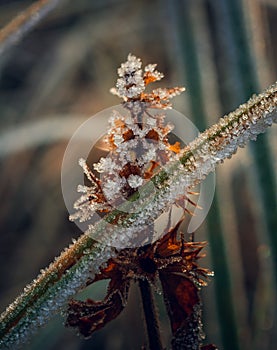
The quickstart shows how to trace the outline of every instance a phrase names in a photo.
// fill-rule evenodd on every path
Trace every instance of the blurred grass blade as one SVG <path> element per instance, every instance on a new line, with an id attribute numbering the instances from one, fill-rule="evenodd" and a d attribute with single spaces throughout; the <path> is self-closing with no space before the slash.
<path id="1" fill-rule="evenodd" d="M 182 52 L 183 63 L 185 72 L 185 79 L 187 88 L 189 92 L 191 112 L 195 123 L 201 130 L 207 128 L 207 119 L 206 112 L 208 109 L 206 105 L 211 103 L 210 98 L 206 100 L 204 94 L 203 70 L 208 69 L 205 67 L 201 67 L 199 60 L 199 47 L 201 43 L 202 30 L 208 31 L 206 27 L 200 28 L 204 21 L 197 18 L 192 19 L 192 16 L 199 16 L 200 8 L 194 8 L 194 6 L 202 6 L 198 3 L 190 4 L 183 1 L 179 1 L 177 6 L 172 6 L 173 12 L 178 28 L 178 35 Z M 221 335 L 223 343 L 225 349 L 235 350 L 239 349 L 239 343 L 237 331 L 237 326 L 234 311 L 234 304 L 232 299 L 230 275 L 230 270 L 228 265 L 222 226 L 220 207 L 217 193 L 215 193 L 213 204 L 207 217 L 207 228 L 211 251 L 211 256 L 215 273 L 215 284 L 216 302 L 220 324 Z M 182 25 L 185 21 L 190 29 L 189 31 Z"/>
<path id="2" fill-rule="evenodd" d="M 4 28 L 0 30 L 0 55 L 13 44 L 17 42 L 43 18 L 58 5 L 61 0 L 39 0 L 22 12 L 7 24 Z"/>

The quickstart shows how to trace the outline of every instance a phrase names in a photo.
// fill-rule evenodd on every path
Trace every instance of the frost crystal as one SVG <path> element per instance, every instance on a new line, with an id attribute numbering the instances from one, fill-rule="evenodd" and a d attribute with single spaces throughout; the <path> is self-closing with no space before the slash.
<path id="1" fill-rule="evenodd" d="M 99 162 L 94 164 L 93 166 L 95 170 L 99 173 L 102 173 L 109 170 L 117 166 L 116 165 L 110 158 L 106 158 L 102 157 Z"/>
<path id="2" fill-rule="evenodd" d="M 127 62 L 123 63 L 118 70 L 118 74 L 120 78 L 117 80 L 116 87 L 117 88 L 116 93 L 120 97 L 134 98 L 139 96 L 145 89 L 145 85 L 141 68 L 141 60 L 130 54 L 129 53 Z"/>
<path id="3" fill-rule="evenodd" d="M 115 134 L 113 140 L 114 138 L 114 143 L 117 147 L 118 146 L 123 142 L 124 142 L 124 140 L 123 136 L 119 134 Z"/>
<path id="4" fill-rule="evenodd" d="M 155 64 L 150 64 L 145 67 L 145 75 L 146 79 L 149 79 L 149 82 L 161 80 L 164 76 L 163 73 L 161 73 L 156 70 L 155 69 L 157 65 Z"/>
<path id="5" fill-rule="evenodd" d="M 127 181 L 130 187 L 135 188 L 136 188 L 140 187 L 143 183 L 143 178 L 139 177 L 141 176 L 131 174 L 128 178 Z"/>
<path id="6" fill-rule="evenodd" d="M 116 196 L 114 195 L 118 194 L 122 186 L 122 181 L 118 178 L 113 180 L 108 179 L 103 185 L 103 190 L 105 195 L 107 199 L 111 200 Z"/>
<path id="7" fill-rule="evenodd" d="M 164 76 L 164 75 L 156 70 L 156 64 L 150 64 L 145 67 L 144 71 L 141 69 L 142 65 L 141 60 L 130 53 L 126 62 L 122 64 L 118 71 L 119 78 L 116 83 L 116 87 L 111 89 L 111 93 L 112 93 L 124 99 L 123 100 L 127 102 L 131 101 L 131 108 L 135 114 L 135 109 L 138 105 L 138 101 L 146 103 L 151 107 L 160 108 L 171 108 L 171 105 L 168 100 L 186 90 L 182 87 L 177 87 L 169 89 L 164 88 L 157 89 L 148 94 L 144 92 L 147 85 L 150 83 L 161 80 Z"/>

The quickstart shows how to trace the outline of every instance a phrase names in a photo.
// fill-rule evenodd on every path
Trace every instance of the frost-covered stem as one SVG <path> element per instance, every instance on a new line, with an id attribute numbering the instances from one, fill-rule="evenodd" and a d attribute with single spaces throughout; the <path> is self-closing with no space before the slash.
<path id="1" fill-rule="evenodd" d="M 146 326 L 148 338 L 149 350 L 163 350 L 161 338 L 158 318 L 157 311 L 153 294 L 150 284 L 147 280 L 143 280 L 139 279 L 139 286 L 142 300 L 144 315 Z"/>
<path id="2" fill-rule="evenodd" d="M 0 349 L 16 349 L 34 333 L 39 327 L 47 322 L 52 316 L 52 312 L 57 313 L 65 303 L 68 298 L 71 297 L 84 286 L 86 279 L 93 276 L 98 270 L 99 266 L 106 262 L 112 255 L 112 249 L 97 242 L 87 235 L 84 234 L 68 248 L 63 251 L 61 255 L 52 262 L 48 268 L 40 271 L 41 273 L 30 285 L 26 286 L 23 292 L 6 310 L 0 317 Z"/>
<path id="3" fill-rule="evenodd" d="M 18 40 L 24 35 L 33 27 L 45 16 L 53 9 L 54 9 L 61 0 L 39 0 L 34 3 L 8 23 L 4 28 L 0 30 L 0 54 L 5 51 L 5 49 Z"/>
<path id="4" fill-rule="evenodd" d="M 216 163 L 221 162 L 235 154 L 238 147 L 242 147 L 250 140 L 256 140 L 257 135 L 266 131 L 266 128 L 277 122 L 277 82 L 262 93 L 258 95 L 254 95 L 247 103 L 243 104 L 233 112 L 221 118 L 217 124 L 215 124 L 204 132 L 184 149 L 183 154 L 180 158 L 181 163 L 185 166 L 186 169 L 195 171 L 195 168 L 199 168 L 199 171 L 205 176 L 207 171 L 212 171 L 212 168 Z"/>
<path id="5" fill-rule="evenodd" d="M 39 275 L 7 309 L 0 317 L 0 349 L 9 348 L 15 349 L 36 331 L 38 327 L 44 324 L 65 305 L 66 301 L 82 288 L 85 284 L 87 279 L 99 271 L 99 267 L 104 263 L 114 254 L 114 250 L 108 245 L 109 241 L 115 242 L 120 241 L 124 245 L 134 236 L 141 231 L 143 224 L 147 224 L 149 220 L 159 216 L 169 205 L 173 203 L 176 196 L 183 194 L 186 189 L 201 181 L 209 173 L 214 170 L 216 164 L 233 155 L 236 151 L 238 146 L 242 146 L 249 140 L 254 139 L 260 133 L 264 132 L 272 123 L 277 121 L 277 84 L 275 84 L 259 95 L 254 97 L 235 111 L 223 118 L 216 124 L 207 130 L 184 149 L 177 163 L 172 163 L 173 172 L 162 170 L 153 178 L 153 182 L 158 190 L 139 206 L 136 213 L 127 214 L 114 210 L 103 219 L 99 221 L 66 250 L 44 271 Z M 109 224 L 121 221 L 120 227 Z M 93 238 L 98 238 L 99 243 Z"/>

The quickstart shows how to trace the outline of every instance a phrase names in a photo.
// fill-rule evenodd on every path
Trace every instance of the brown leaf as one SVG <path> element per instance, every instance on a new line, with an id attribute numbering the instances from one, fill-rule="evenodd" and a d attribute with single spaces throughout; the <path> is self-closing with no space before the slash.
<path id="1" fill-rule="evenodd" d="M 81 334 L 87 338 L 91 336 L 93 332 L 104 327 L 106 324 L 114 319 L 119 315 L 126 305 L 129 287 L 129 282 L 122 284 L 122 291 L 117 290 L 117 291 L 113 293 L 111 297 L 107 297 L 102 301 L 94 301 L 90 299 L 84 301 L 70 300 L 68 308 L 68 316 L 66 322 L 66 326 L 71 327 L 77 328 L 80 334 Z"/>
<path id="2" fill-rule="evenodd" d="M 194 283 L 183 275 L 179 274 L 160 272 L 160 277 L 165 298 L 168 312 L 171 324 L 172 331 L 174 335 L 179 328 L 182 327 L 187 318 L 192 314 L 194 310 L 194 306 L 198 304 L 200 300 L 199 297 L 198 290 Z"/>
<path id="3" fill-rule="evenodd" d="M 128 163 L 120 170 L 119 174 L 121 177 L 125 177 L 126 178 L 132 174 L 133 175 L 139 175 L 141 174 L 141 170 L 139 166 L 129 163 Z"/>
<path id="4" fill-rule="evenodd" d="M 123 279 L 121 273 L 115 267 L 115 263 L 110 262 L 106 268 L 102 270 L 101 274 L 97 275 L 91 283 L 104 279 L 111 278 L 108 288 L 107 295 L 103 301 L 95 301 L 88 299 L 85 301 L 71 300 L 68 305 L 68 314 L 66 322 L 66 326 L 69 327 L 77 328 L 80 334 L 81 334 L 87 338 L 91 336 L 93 332 L 104 327 L 109 322 L 116 318 L 124 308 L 127 302 L 130 282 L 129 279 Z"/>
<path id="5" fill-rule="evenodd" d="M 125 142 L 130 140 L 134 138 L 134 134 L 132 130 L 130 129 L 128 129 L 125 133 L 124 131 L 123 137 Z"/>
<path id="6" fill-rule="evenodd" d="M 149 139 L 153 140 L 157 142 L 159 141 L 159 134 L 153 129 L 151 129 L 147 134 L 145 137 L 145 139 Z"/>

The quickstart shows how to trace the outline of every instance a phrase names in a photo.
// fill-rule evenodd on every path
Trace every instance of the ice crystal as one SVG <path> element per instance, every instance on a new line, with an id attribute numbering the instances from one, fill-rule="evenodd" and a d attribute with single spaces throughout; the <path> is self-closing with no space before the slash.
<path id="1" fill-rule="evenodd" d="M 118 177 L 112 180 L 108 179 L 103 185 L 103 187 L 104 193 L 107 199 L 112 200 L 116 194 L 118 194 L 123 184 L 123 181 Z"/>
<path id="2" fill-rule="evenodd" d="M 133 55 L 129 54 L 128 57 L 127 62 L 123 63 L 118 70 L 119 79 L 117 80 L 116 87 L 116 94 L 120 97 L 134 98 L 139 96 L 145 89 L 145 85 L 141 68 L 141 60 L 137 58 Z"/>
<path id="3" fill-rule="evenodd" d="M 145 68 L 145 77 L 146 83 L 149 83 L 153 81 L 157 81 L 161 80 L 164 76 L 163 73 L 160 72 L 156 70 L 155 69 L 157 65 L 155 64 L 148 64 Z"/>
<path id="4" fill-rule="evenodd" d="M 82 167 L 85 174 L 87 178 L 91 183 L 92 187 L 96 188 L 97 186 L 97 182 L 94 176 L 86 163 L 86 161 L 82 158 L 80 158 L 79 161 L 79 165 Z"/>
<path id="5" fill-rule="evenodd" d="M 146 102 L 149 106 L 157 108 L 170 108 L 171 106 L 168 100 L 186 90 L 182 87 L 177 87 L 169 89 L 165 88 L 161 88 L 154 90 L 148 94 L 144 92 L 147 85 L 150 83 L 161 80 L 164 76 L 163 73 L 156 70 L 156 64 L 149 64 L 144 68 L 144 72 L 141 68 L 142 66 L 141 60 L 132 54 L 129 54 L 126 62 L 122 64 L 118 71 L 119 78 L 117 80 L 116 87 L 111 89 L 112 93 L 120 97 L 125 101 L 132 101 L 131 108 L 135 113 L 136 101 Z"/>
<path id="6" fill-rule="evenodd" d="M 102 173 L 115 168 L 116 166 L 116 165 L 112 160 L 111 158 L 107 157 L 101 157 L 98 163 L 93 164 L 94 169 L 99 173 Z"/>
<path id="7" fill-rule="evenodd" d="M 136 188 L 140 187 L 143 183 L 143 178 L 139 177 L 141 176 L 131 174 L 127 179 L 127 181 L 130 186 L 130 187 L 135 188 Z"/>
<path id="8" fill-rule="evenodd" d="M 119 146 L 120 144 L 124 142 L 124 140 L 123 136 L 119 134 L 115 134 L 113 138 L 113 143 L 114 141 L 115 146 Z"/>

